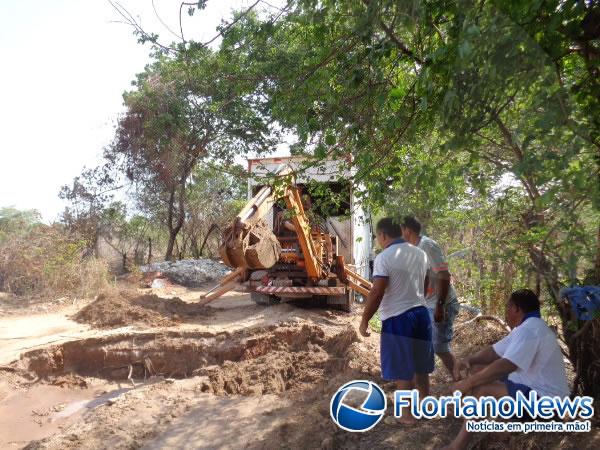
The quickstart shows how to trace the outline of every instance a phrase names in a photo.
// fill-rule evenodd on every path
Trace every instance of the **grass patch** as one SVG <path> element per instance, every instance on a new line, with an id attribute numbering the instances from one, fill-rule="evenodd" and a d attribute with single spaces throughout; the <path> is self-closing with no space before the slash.
<path id="1" fill-rule="evenodd" d="M 382 324 L 378 310 L 374 315 L 369 322 L 369 326 L 371 330 L 375 332 L 381 334 Z"/>
<path id="2" fill-rule="evenodd" d="M 105 261 L 85 256 L 85 242 L 70 234 L 58 225 L 49 226 L 42 224 L 36 224 L 27 229 L 16 231 L 0 240 L 0 289 L 18 296 L 40 295 L 42 296 L 71 295 L 79 297 L 91 297 L 109 284 L 109 271 Z"/>

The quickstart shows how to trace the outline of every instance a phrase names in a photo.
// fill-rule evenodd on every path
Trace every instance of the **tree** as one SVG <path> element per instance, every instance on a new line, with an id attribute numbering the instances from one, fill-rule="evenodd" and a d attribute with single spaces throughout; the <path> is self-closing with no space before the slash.
<path id="1" fill-rule="evenodd" d="M 135 89 L 123 95 L 127 112 L 119 119 L 114 142 L 104 153 L 110 165 L 119 169 L 138 186 L 138 205 L 140 210 L 157 215 L 167 228 L 169 237 L 165 258 L 172 259 L 177 236 L 184 225 L 186 216 L 186 187 L 195 168 L 200 161 L 213 158 L 229 165 L 235 154 L 251 151 L 260 152 L 267 151 L 272 147 L 271 128 L 268 118 L 263 115 L 263 99 L 253 94 L 253 85 L 232 79 L 228 74 L 243 69 L 205 47 L 189 45 L 174 56 L 158 52 L 154 63 L 138 76 Z"/>
<path id="2" fill-rule="evenodd" d="M 160 238 L 160 234 L 157 229 L 158 227 L 145 217 L 138 214 L 128 218 L 126 205 L 121 202 L 113 202 L 106 207 L 102 213 L 102 232 L 104 240 L 110 247 L 121 255 L 122 261 L 122 270 L 128 271 L 132 262 L 136 264 L 142 264 L 151 261 L 152 241 L 157 242 Z"/>
<path id="3" fill-rule="evenodd" d="M 71 232 L 75 233 L 85 241 L 87 254 L 97 254 L 97 243 L 103 228 L 106 224 L 105 209 L 113 197 L 114 190 L 120 188 L 115 186 L 115 182 L 107 166 L 90 169 L 84 168 L 79 176 L 75 177 L 71 185 L 63 185 L 59 193 L 60 198 L 69 202 L 62 214 L 61 221 Z"/>
<path id="4" fill-rule="evenodd" d="M 0 207 L 0 242 L 7 238 L 11 234 L 20 232 L 24 232 L 34 225 L 39 224 L 41 220 L 41 216 L 37 210 L 20 210 L 13 207 Z"/>
<path id="5" fill-rule="evenodd" d="M 390 193 L 403 196 L 396 204 L 422 212 L 430 226 L 453 224 L 488 245 L 476 245 L 478 265 L 498 281 L 502 270 L 519 272 L 516 276 L 504 276 L 523 283 L 533 268 L 536 287 L 560 315 L 567 340 L 574 336 L 569 327 L 576 326 L 558 300 L 559 286 L 579 282 L 587 268 L 600 267 L 599 217 L 600 81 L 600 8 L 596 2 L 582 1 L 517 2 L 510 0 L 485 0 L 477 2 L 370 0 L 354 1 L 298 0 L 275 20 L 246 16 L 223 41 L 223 51 L 234 52 L 240 48 L 254 67 L 250 72 L 263 74 L 273 117 L 299 138 L 292 151 L 312 156 L 317 160 L 351 153 L 356 170 L 352 180 L 355 186 L 365 185 L 372 208 L 390 207 Z M 598 375 L 580 374 L 588 392 Z M 597 347 L 597 338 L 590 338 L 586 348 Z M 578 354 L 570 353 L 575 363 Z"/>
<path id="6" fill-rule="evenodd" d="M 248 16 L 223 41 L 223 51 L 233 52 L 239 47 L 256 69 L 249 72 L 264 74 L 274 117 L 299 137 L 294 151 L 322 159 L 351 153 L 357 170 L 352 182 L 365 185 L 374 208 L 388 203 L 390 189 L 420 202 L 420 209 L 432 219 L 469 195 L 477 194 L 515 207 L 498 209 L 514 227 L 513 248 L 525 248 L 532 264 L 556 301 L 559 284 L 590 258 L 597 230 L 585 228 L 581 219 L 599 204 L 596 125 L 599 111 L 593 97 L 597 84 L 594 54 L 597 42 L 592 39 L 589 22 L 598 8 L 581 2 L 552 3 L 531 7 L 507 1 L 459 2 L 358 1 L 298 1 L 279 21 Z"/>
<path id="7" fill-rule="evenodd" d="M 194 258 L 202 257 L 211 236 L 216 248 L 221 238 L 221 233 L 243 206 L 246 200 L 246 179 L 244 169 L 240 166 L 234 166 L 227 169 L 218 165 L 208 164 L 197 166 L 190 178 L 190 182 L 187 187 L 187 200 L 188 208 L 186 222 L 182 231 L 182 242 L 180 250 L 182 254 L 189 254 Z"/>

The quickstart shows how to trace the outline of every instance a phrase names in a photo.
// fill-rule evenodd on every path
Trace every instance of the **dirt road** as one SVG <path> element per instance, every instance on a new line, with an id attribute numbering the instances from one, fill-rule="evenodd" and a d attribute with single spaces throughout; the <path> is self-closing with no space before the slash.
<path id="1" fill-rule="evenodd" d="M 193 304 L 203 290 L 172 287 L 165 290 L 139 291 L 136 296 L 114 293 L 102 302 L 82 304 L 49 314 L 0 318 L 0 352 L 2 368 L 0 372 L 0 430 L 0 448 L 88 449 L 107 448 L 200 448 L 204 449 L 341 448 L 435 448 L 445 445 L 462 424 L 454 419 L 422 421 L 408 430 L 389 417 L 370 432 L 358 435 L 337 429 L 328 415 L 331 396 L 343 384 L 354 379 L 372 379 L 391 396 L 395 386 L 380 379 L 377 334 L 365 339 L 356 334 L 360 310 L 350 314 L 284 304 L 268 307 L 254 305 L 247 295 L 234 292 L 202 309 Z M 497 339 L 503 333 L 492 323 L 481 322 L 464 328 L 455 343 L 463 352 Z M 478 438 L 476 448 L 509 448 L 522 437 L 506 435 Z M 432 394 L 446 393 L 450 387 L 450 377 L 438 367 L 432 378 Z M 554 448 L 582 448 L 580 436 Z M 123 325 L 105 326 L 110 315 L 118 315 Z M 545 441 L 559 443 L 557 435 L 535 441 L 544 448 Z M 93 322 L 94 326 L 74 320 Z"/>

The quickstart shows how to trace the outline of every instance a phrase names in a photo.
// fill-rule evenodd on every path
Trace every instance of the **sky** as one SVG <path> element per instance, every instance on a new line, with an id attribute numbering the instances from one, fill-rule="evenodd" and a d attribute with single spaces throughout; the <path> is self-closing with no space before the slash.
<path id="1" fill-rule="evenodd" d="M 123 111 L 122 93 L 131 88 L 131 82 L 149 61 L 150 48 L 139 44 L 130 27 L 117 21 L 122 19 L 107 0 L 0 0 L 0 52 L 2 59 L 0 70 L 0 207 L 13 206 L 22 209 L 37 209 L 47 223 L 56 220 L 66 204 L 57 197 L 60 187 L 71 182 L 84 166 L 93 167 L 101 162 L 102 149 L 110 142 L 118 114 Z M 163 44 L 177 39 L 166 27 L 177 33 L 179 29 L 179 0 L 121 0 L 120 4 L 136 17 L 145 30 L 158 33 Z M 189 17 L 186 11 L 183 15 L 183 29 L 186 38 L 207 41 L 216 35 L 215 27 L 223 20 L 229 21 L 232 9 L 241 9 L 254 2 L 243 0 L 209 0 L 207 8 Z"/>

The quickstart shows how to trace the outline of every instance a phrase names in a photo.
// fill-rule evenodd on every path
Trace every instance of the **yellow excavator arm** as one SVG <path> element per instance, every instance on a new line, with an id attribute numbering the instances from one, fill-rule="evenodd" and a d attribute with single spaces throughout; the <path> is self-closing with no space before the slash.
<path id="1" fill-rule="evenodd" d="M 311 236 L 311 228 L 303 208 L 299 190 L 296 186 L 289 166 L 284 166 L 275 174 L 285 181 L 282 185 L 262 187 L 258 192 L 244 207 L 236 217 L 233 224 L 225 230 L 223 242 L 219 250 L 224 263 L 233 268 L 267 269 L 273 266 L 278 260 L 281 252 L 281 248 L 277 239 L 271 230 L 267 226 L 263 219 L 276 200 L 283 199 L 287 208 L 292 214 L 292 220 L 304 258 L 306 270 L 309 277 L 314 280 L 321 279 L 328 275 L 322 271 L 321 254 L 316 243 Z"/>
<path id="2" fill-rule="evenodd" d="M 313 280 L 320 280 L 328 275 L 322 270 L 323 266 L 321 259 L 322 255 L 311 235 L 311 227 L 306 216 L 302 203 L 299 191 L 296 186 L 287 186 L 283 197 L 287 207 L 293 214 L 292 219 L 304 258 L 306 271 L 309 278 Z"/>
<path id="3" fill-rule="evenodd" d="M 257 193 L 242 209 L 230 226 L 225 229 L 219 252 L 225 264 L 235 270 L 221 281 L 221 283 L 202 297 L 201 303 L 206 303 L 222 295 L 233 287 L 238 278 L 244 280 L 248 270 L 270 269 L 279 261 L 282 251 L 281 244 L 264 219 L 277 200 L 284 199 L 287 208 L 292 214 L 291 218 L 304 259 L 304 265 L 308 278 L 314 283 L 329 277 L 330 265 L 324 262 L 324 256 L 327 252 L 327 244 L 321 232 L 313 232 L 302 203 L 299 189 L 296 185 L 291 168 L 284 165 L 274 174 L 285 181 L 271 186 L 264 186 Z M 334 263 L 336 276 L 350 288 L 367 295 L 372 284 L 352 271 L 344 262 L 343 258 L 339 257 Z M 329 250 L 331 250 L 331 240 L 329 240 Z"/>

